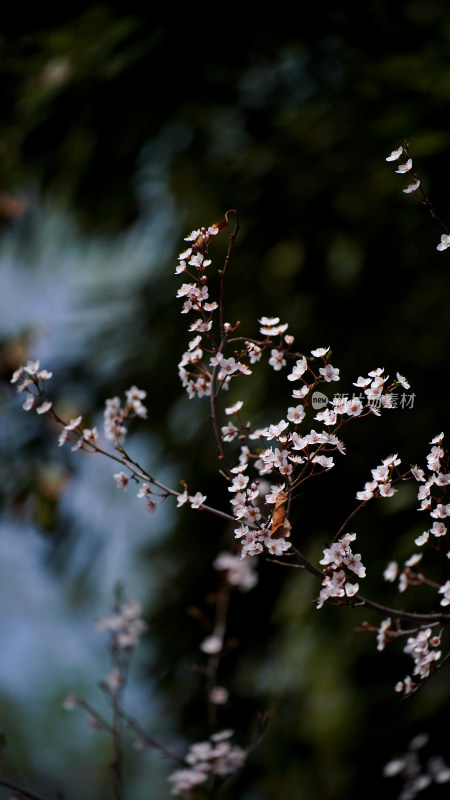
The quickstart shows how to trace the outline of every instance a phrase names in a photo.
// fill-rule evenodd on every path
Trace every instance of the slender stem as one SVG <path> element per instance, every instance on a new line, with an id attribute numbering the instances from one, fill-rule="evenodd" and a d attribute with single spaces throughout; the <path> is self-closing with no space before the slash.
<path id="1" fill-rule="evenodd" d="M 427 614 L 423 614 L 403 611 L 387 607 L 373 601 L 369 600 L 358 594 L 352 598 L 351 606 L 362 606 L 378 612 L 387 617 L 387 616 L 421 625 L 427 625 L 437 623 L 446 624 L 450 624 L 450 615 L 441 613 Z"/>
<path id="2" fill-rule="evenodd" d="M 177 762 L 182 765 L 185 765 L 185 761 L 174 754 L 150 736 L 140 724 L 135 719 L 125 712 L 122 708 L 118 708 L 117 713 L 124 721 L 129 729 L 134 731 L 143 742 L 149 747 L 156 749 L 166 757 Z"/>
<path id="3" fill-rule="evenodd" d="M 225 280 L 227 268 L 229 264 L 233 247 L 240 227 L 239 220 L 238 210 L 232 209 L 226 212 L 225 218 L 228 223 L 228 215 L 232 213 L 235 215 L 235 227 L 230 237 L 229 244 L 223 268 L 221 272 L 220 294 L 219 299 L 219 313 L 221 337 L 223 338 L 225 334 L 224 302 Z"/>
<path id="4" fill-rule="evenodd" d="M 215 622 L 213 634 L 223 642 L 226 630 L 228 610 L 231 592 L 231 586 L 225 580 L 217 593 Z M 210 730 L 214 730 L 217 724 L 217 705 L 210 700 L 210 693 L 217 683 L 217 675 L 221 657 L 221 652 L 216 654 L 212 654 L 208 660 L 206 671 L 206 685 L 208 704 L 208 718 Z"/>
<path id="5" fill-rule="evenodd" d="M 132 474 L 139 479 L 152 484 L 159 488 L 166 494 L 175 497 L 180 497 L 183 493 L 172 489 L 151 476 L 149 473 L 130 457 L 122 447 L 118 446 L 121 457 L 109 452 L 93 442 L 86 444 L 91 448 L 91 452 L 99 453 L 129 469 Z M 207 505 L 203 504 L 198 508 L 235 523 L 236 521 L 234 517 L 226 513 Z M 67 424 L 53 413 L 53 418 L 64 426 Z M 85 452 L 88 452 L 85 448 Z"/>
<path id="6" fill-rule="evenodd" d="M 300 566 L 304 568 L 309 572 L 322 581 L 325 576 L 323 572 L 311 562 L 292 544 L 290 549 L 294 552 L 296 560 Z"/>
<path id="7" fill-rule="evenodd" d="M 397 628 L 396 630 L 392 630 L 388 629 L 386 632 L 386 637 L 392 641 L 399 638 L 414 635 L 419 633 L 423 628 L 423 626 L 418 626 L 418 627 L 405 630 Z M 357 632 L 365 632 L 378 633 L 378 627 L 371 626 L 367 624 L 365 624 L 360 627 L 356 628 Z M 435 622 L 429 623 L 429 627 L 434 627 L 441 624 L 439 621 Z"/>
<path id="8" fill-rule="evenodd" d="M 220 368 L 220 364 L 216 364 L 214 368 L 211 380 L 210 405 L 211 405 L 211 419 L 218 449 L 219 459 L 225 469 L 228 476 L 231 476 L 231 465 L 230 465 L 226 454 L 222 435 L 220 430 L 217 413 L 217 406 L 216 404 L 218 393 L 216 388 L 217 384 L 217 376 Z M 218 353 L 222 353 L 227 341 L 227 335 L 224 333 Z"/>
<path id="9" fill-rule="evenodd" d="M 169 495 L 176 497 L 181 496 L 181 492 L 172 489 L 166 486 L 146 473 L 136 469 L 133 465 L 133 463 L 127 459 L 122 460 L 117 458 L 115 459 L 127 467 L 138 477 L 153 484 Z M 230 522 L 236 523 L 236 519 L 231 515 L 205 504 L 199 505 L 199 510 L 203 510 L 220 517 Z M 113 455 L 105 453 L 112 458 L 115 458 Z"/>
<path id="10" fill-rule="evenodd" d="M 362 501 L 348 516 L 335 535 L 332 540 L 332 544 L 336 541 L 348 525 L 352 518 L 366 505 L 367 501 Z"/>
<path id="11" fill-rule="evenodd" d="M 420 185 L 416 191 L 415 194 L 419 192 L 422 198 L 416 197 L 420 202 L 427 207 L 432 217 L 443 229 L 447 235 L 450 233 L 449 229 L 436 211 L 422 185 L 420 182 Z M 420 180 L 412 169 L 408 171 L 408 173 L 414 181 Z M 408 144 L 405 140 L 404 147 L 404 153 L 407 159 L 411 157 L 408 151 Z"/>
<path id="12" fill-rule="evenodd" d="M 220 272 L 221 276 L 219 303 L 219 311 L 221 338 L 221 342 L 216 355 L 223 353 L 228 340 L 228 333 L 225 329 L 224 304 L 225 280 L 227 268 L 229 264 L 233 247 L 239 228 L 239 219 L 237 211 L 233 209 L 224 214 L 228 223 L 228 214 L 235 213 L 236 221 L 235 227 L 230 237 L 228 248 L 223 268 Z M 231 476 L 231 467 L 227 458 L 217 416 L 217 411 L 216 402 L 220 389 L 217 389 L 217 378 L 220 368 L 220 364 L 216 363 L 211 377 L 210 388 L 211 412 L 211 418 L 214 432 L 219 454 L 219 458 L 228 475 Z"/>
<path id="13" fill-rule="evenodd" d="M 113 750 L 113 760 L 111 765 L 113 776 L 113 784 L 114 796 L 117 800 L 121 800 L 123 789 L 122 760 L 123 756 L 122 747 L 122 729 L 120 712 L 121 704 L 121 689 L 116 692 L 112 692 L 111 697 L 113 712 L 113 730 L 112 734 Z"/>
<path id="14" fill-rule="evenodd" d="M 110 735 L 114 735 L 114 729 L 101 714 L 99 714 L 89 702 L 83 699 L 79 699 L 77 705 L 80 707 L 85 709 L 91 716 L 94 719 L 98 722 L 98 729 L 107 731 Z"/>
<path id="15" fill-rule="evenodd" d="M 387 617 L 388 616 L 418 624 L 430 624 L 435 623 L 450 624 L 450 615 L 441 613 L 427 614 L 423 614 L 403 611 L 391 608 L 375 602 L 368 599 L 359 594 L 349 599 L 348 597 L 346 605 L 350 605 L 355 607 L 362 606 L 378 612 Z M 299 564 L 316 577 L 323 581 L 325 574 L 305 557 L 298 549 L 291 545 L 292 549 Z"/>
<path id="16" fill-rule="evenodd" d="M 17 796 L 22 797 L 28 798 L 31 800 L 47 800 L 43 796 L 39 795 L 34 792 L 27 789 L 19 785 L 12 781 L 6 779 L 0 776 L 0 785 L 12 790 Z"/>

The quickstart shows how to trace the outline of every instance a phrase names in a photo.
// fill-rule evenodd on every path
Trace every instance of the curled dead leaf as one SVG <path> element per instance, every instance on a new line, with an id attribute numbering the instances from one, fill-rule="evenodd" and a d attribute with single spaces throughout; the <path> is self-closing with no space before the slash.
<path id="1" fill-rule="evenodd" d="M 209 228 L 213 230 L 219 232 L 228 225 L 228 221 L 225 220 L 213 223 Z M 205 242 L 205 235 L 201 233 L 195 241 L 194 247 L 200 250 Z M 206 241 L 209 245 L 209 237 L 207 237 Z"/>
<path id="2" fill-rule="evenodd" d="M 270 536 L 273 538 L 285 538 L 290 536 L 291 523 L 289 521 L 286 517 L 288 494 L 285 492 L 280 492 L 276 499 L 272 520 L 272 524 Z"/>

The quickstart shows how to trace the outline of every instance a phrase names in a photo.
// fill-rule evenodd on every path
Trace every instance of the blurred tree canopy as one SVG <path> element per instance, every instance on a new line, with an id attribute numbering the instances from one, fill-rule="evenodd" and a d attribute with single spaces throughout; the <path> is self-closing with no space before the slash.
<path id="1" fill-rule="evenodd" d="M 446 192 L 450 159 L 447 110 L 450 98 L 450 10 L 445 0 L 374 1 L 359 10 L 329 2 L 310 8 L 301 25 L 284 14 L 248 25 L 231 9 L 175 16 L 132 0 L 56 9 L 7 10 L 1 29 L 0 209 L 3 241 L 25 260 L 31 281 L 41 223 L 34 206 L 62 211 L 75 220 L 60 248 L 70 251 L 80 239 L 104 248 L 95 265 L 97 293 L 88 301 L 107 312 L 93 327 L 84 352 L 71 355 L 54 385 L 63 403 L 75 392 L 83 413 L 95 418 L 106 400 L 136 383 L 149 392 L 150 418 L 142 429 L 155 442 L 160 459 L 219 506 L 224 504 L 205 404 L 189 402 L 179 386 L 176 365 L 188 339 L 176 302 L 175 258 L 189 230 L 221 219 L 228 208 L 239 209 L 241 224 L 227 289 L 228 319 L 241 320 L 243 333 L 256 336 L 259 316 L 276 314 L 288 323 L 300 351 L 330 345 L 347 387 L 360 375 L 379 366 L 407 375 L 415 395 L 414 406 L 349 431 L 347 461 L 311 489 L 297 521 L 303 545 L 321 550 L 351 509 L 352 500 L 380 459 L 397 449 L 406 464 L 424 459 L 430 439 L 442 429 L 446 407 L 442 376 L 449 352 L 448 258 L 435 250 L 442 231 L 415 198 L 401 193 L 407 183 L 384 158 L 407 138 L 415 167 L 441 216 L 450 223 L 450 206 Z M 374 643 L 353 633 L 362 616 L 328 608 L 315 617 L 312 606 L 317 590 L 306 578 L 261 564 L 261 588 L 231 605 L 229 633 L 246 643 L 245 656 L 233 652 L 223 669 L 236 699 L 224 723 L 246 733 L 263 704 L 276 704 L 277 712 L 248 769 L 230 790 L 250 800 L 297 796 L 323 800 L 367 795 L 368 781 L 391 798 L 398 788 L 381 782 L 380 767 L 419 724 L 437 726 L 448 714 L 447 686 L 440 675 L 402 710 L 389 694 L 405 663 L 399 654 L 376 658 Z M 214 590 L 209 566 L 219 547 L 229 545 L 231 531 L 214 520 L 181 514 L 170 537 L 146 548 L 145 555 L 160 572 L 161 589 L 148 611 L 159 654 L 147 668 L 165 695 L 165 708 L 189 740 L 202 735 L 202 686 L 185 668 L 196 652 L 197 623 L 186 625 L 186 597 L 193 608 Z M 8 474 L 9 506 L 16 511 L 33 495 L 32 514 L 39 530 L 53 538 L 55 554 L 73 523 L 60 513 L 66 481 L 46 494 L 36 477 L 41 453 L 54 460 L 54 444 L 36 425 L 20 452 L 1 467 Z M 415 499 L 407 494 L 395 505 L 369 510 L 360 527 L 375 570 L 382 574 L 392 543 L 398 535 L 398 553 L 407 557 L 417 516 L 401 508 Z M 264 368 L 245 398 L 249 416 L 263 413 L 262 424 L 282 418 L 289 400 L 283 380 Z M 2 375 L 8 380 L 18 354 L 32 351 L 33 331 L 2 335 Z M 147 245 L 145 230 L 158 230 L 148 245 L 154 263 L 147 276 L 133 259 L 133 242 Z M 108 284 L 113 252 L 123 253 L 122 284 Z M 225 233 L 211 251 L 214 265 L 220 268 L 227 246 Z M 57 279 L 64 285 L 76 260 Z M 124 298 L 121 320 L 112 310 Z M 162 191 L 168 214 L 160 221 Z"/>

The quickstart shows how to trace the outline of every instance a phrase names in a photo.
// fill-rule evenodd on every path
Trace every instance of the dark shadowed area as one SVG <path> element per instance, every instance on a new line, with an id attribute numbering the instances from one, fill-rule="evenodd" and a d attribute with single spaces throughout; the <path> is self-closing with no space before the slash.
<path id="1" fill-rule="evenodd" d="M 226 316 L 247 337 L 258 337 L 260 316 L 279 316 L 303 353 L 330 345 L 342 380 L 329 391 L 352 392 L 357 377 L 379 367 L 407 377 L 409 403 L 350 426 L 343 437 L 348 449 L 329 473 L 307 485 L 293 513 L 292 539 L 315 563 L 356 504 L 355 496 L 384 457 L 397 452 L 406 466 L 425 463 L 431 439 L 447 426 L 446 380 L 450 337 L 448 304 L 449 254 L 436 249 L 444 230 L 414 193 L 403 193 L 409 182 L 386 157 L 407 140 L 417 174 L 444 223 L 450 225 L 449 181 L 450 11 L 445 0 L 372 1 L 360 12 L 329 2 L 311 8 L 300 26 L 285 16 L 245 27 L 238 11 L 213 9 L 210 17 L 176 17 L 131 0 L 88 4 L 84 10 L 8 10 L 0 25 L 1 82 L 0 157 L 0 493 L 0 748 L 2 775 L 48 798 L 112 798 L 109 735 L 90 730 L 83 710 L 70 713 L 61 706 L 67 693 L 78 693 L 108 712 L 99 684 L 109 671 L 107 638 L 94 629 L 95 620 L 110 612 L 118 582 L 129 599 L 141 602 L 148 629 L 132 661 L 126 706 L 148 733 L 182 758 L 190 744 L 207 739 L 203 642 L 219 577 L 211 565 L 219 551 L 234 548 L 233 524 L 166 500 L 150 517 L 133 489 L 117 491 L 112 461 L 58 446 L 59 429 L 48 417 L 24 412 L 10 377 L 18 365 L 34 358 L 53 373 L 48 392 L 64 420 L 82 414 L 86 425 L 102 427 L 105 401 L 136 385 L 147 392 L 148 418 L 131 424 L 127 450 L 153 475 L 179 492 L 182 481 L 207 496 L 209 505 L 229 511 L 228 486 L 220 475 L 207 398 L 189 399 L 179 381 L 177 365 L 192 336 L 176 295 L 182 281 L 174 272 L 188 232 L 223 219 L 226 210 L 238 209 L 240 228 L 228 270 Z M 283 568 L 260 558 L 257 587 L 231 596 L 227 627 L 230 649 L 220 666 L 220 684 L 229 688 L 230 701 L 219 709 L 219 726 L 235 730 L 234 741 L 245 749 L 255 737 L 260 716 L 270 711 L 268 729 L 242 769 L 224 785 L 218 797 L 248 800 L 345 800 L 358 797 L 400 797 L 401 780 L 382 777 L 383 766 L 423 731 L 430 734 L 424 754 L 450 758 L 448 743 L 440 735 L 449 715 L 448 664 L 405 701 L 393 689 L 412 669 L 400 641 L 378 654 L 375 634 L 356 632 L 365 620 L 379 625 L 379 617 L 359 608 L 315 607 L 320 584 L 302 570 Z M 410 482 L 383 503 L 369 504 L 353 522 L 367 571 L 367 591 L 376 601 L 416 611 L 442 610 L 436 590 L 411 587 L 403 595 L 382 577 L 388 561 L 409 559 L 425 526 Z M 293 387 L 264 360 L 249 379 L 233 385 L 222 407 L 243 398 L 247 417 L 260 427 L 284 418 Z M 123 798 L 170 797 L 167 775 L 176 767 L 155 750 L 139 751 L 126 731 Z M 217 291 L 230 235 L 225 229 L 211 245 L 210 292 Z M 425 797 L 445 797 L 449 784 L 428 786 Z"/>

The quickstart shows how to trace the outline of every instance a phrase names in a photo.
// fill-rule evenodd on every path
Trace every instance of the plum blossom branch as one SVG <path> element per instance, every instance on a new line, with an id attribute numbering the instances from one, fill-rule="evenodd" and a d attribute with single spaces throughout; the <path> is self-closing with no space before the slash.
<path id="1" fill-rule="evenodd" d="M 441 241 L 436 249 L 442 251 L 450 247 L 450 231 L 442 219 L 436 211 L 423 187 L 422 183 L 416 174 L 413 169 L 413 162 L 408 150 L 409 144 L 405 139 L 404 145 L 393 151 L 386 159 L 386 161 L 398 161 L 403 156 L 407 159 L 405 163 L 398 166 L 396 173 L 409 175 L 413 182 L 407 188 L 403 190 L 404 193 L 416 195 L 418 201 L 427 208 L 431 216 L 441 227 L 445 232 L 441 237 Z"/>
<path id="2" fill-rule="evenodd" d="M 82 450 L 88 453 L 98 453 L 128 469 L 132 476 L 145 484 L 152 484 L 163 492 L 163 496 L 174 496 L 180 505 L 188 502 L 195 508 L 207 511 L 228 521 L 234 521 L 232 515 L 201 502 L 194 502 L 198 496 L 189 498 L 186 491 L 181 492 L 167 486 L 152 476 L 137 462 L 129 455 L 118 439 L 124 439 L 127 431 L 123 424 L 126 418 L 122 415 L 120 419 L 116 416 L 113 423 L 108 421 L 111 411 L 111 403 L 116 413 L 120 408 L 120 402 L 117 397 L 106 403 L 106 413 L 105 430 L 106 436 L 114 441 L 117 453 L 112 453 L 100 445 L 98 439 L 99 434 L 96 428 L 92 429 L 83 428 L 81 416 L 66 422 L 55 411 L 52 402 L 46 397 L 44 382 L 52 378 L 52 373 L 46 370 L 41 370 L 39 361 L 29 361 L 26 366 L 22 366 L 16 370 L 11 380 L 12 384 L 21 381 L 18 385 L 18 392 L 27 392 L 28 396 L 23 406 L 25 411 L 34 408 L 41 414 L 47 414 L 64 429 L 60 437 L 60 445 L 70 440 L 74 441 L 73 450 Z M 129 476 L 119 473 L 115 477 L 120 488 L 127 489 L 129 482 Z M 135 394 L 137 390 L 144 397 L 145 393 L 132 387 L 127 394 Z M 144 416 L 142 412 L 134 416 Z M 139 398 L 139 407 L 143 408 Z"/>
<path id="3" fill-rule="evenodd" d="M 211 394 L 210 398 L 211 404 L 211 419 L 218 449 L 219 458 L 228 476 L 231 476 L 231 466 L 228 460 L 225 450 L 223 437 L 220 430 L 217 411 L 217 397 L 218 393 L 217 386 L 217 379 L 220 368 L 220 360 L 218 360 L 214 367 L 211 379 Z M 227 333 L 224 332 L 218 353 L 221 355 L 227 343 Z"/>
<path id="4" fill-rule="evenodd" d="M 288 324 L 275 317 L 260 317 L 260 338 L 232 337 L 239 324 L 225 322 L 225 280 L 239 227 L 238 213 L 234 210 L 226 213 L 224 221 L 193 231 L 185 239 L 191 244 L 179 255 L 176 273 L 186 277 L 176 296 L 183 299 L 182 314 L 196 314 L 188 330 L 195 334 L 178 366 L 181 381 L 190 399 L 210 396 L 210 413 L 223 476 L 227 481 L 232 513 L 209 507 L 200 491 L 191 496 L 185 483 L 183 492 L 174 491 L 153 477 L 128 454 L 124 446 L 128 420 L 146 417 L 145 392 L 134 386 L 127 391 L 124 405 L 117 397 L 105 401 L 105 437 L 115 444 L 114 455 L 98 443 L 98 430 L 83 428 L 80 417 L 66 423 L 56 414 L 43 389 L 51 373 L 39 369 L 39 362 L 31 362 L 15 371 L 12 382 L 20 382 L 17 390 L 28 393 L 24 408 L 47 414 L 64 427 L 59 441 L 76 440 L 73 448 L 102 454 L 121 464 L 128 472 L 114 475 L 118 487 L 125 490 L 132 479 L 140 484 L 138 496 L 146 499 L 146 510 L 151 512 L 169 495 L 176 497 L 178 507 L 188 503 L 194 509 L 207 511 L 233 524 L 235 537 L 240 543 L 242 560 L 262 553 L 306 569 L 322 582 L 316 607 L 321 608 L 326 602 L 365 607 L 390 618 L 418 625 L 422 634 L 427 626 L 450 623 L 450 615 L 442 613 L 420 614 L 389 608 L 364 597 L 353 577 L 364 578 L 367 573 L 360 554 L 352 551 L 356 533 L 349 531 L 349 525 L 370 500 L 391 497 L 396 491 L 395 482 L 414 478 L 421 483 L 418 494 L 422 511 L 428 511 L 435 522 L 415 542 L 419 546 L 446 534 L 444 519 L 450 515 L 450 504 L 445 501 L 450 472 L 442 444 L 443 433 L 432 441 L 433 447 L 427 459 L 431 477 L 417 467 L 400 474 L 397 453 L 383 460 L 372 472 L 372 478 L 356 496 L 359 504 L 346 518 L 323 553 L 321 570 L 294 546 L 291 517 L 300 487 L 309 479 L 325 474 L 335 467 L 335 454 L 346 455 L 345 443 L 339 438 L 345 426 L 369 415 L 377 416 L 394 407 L 398 389 L 409 390 L 409 383 L 399 372 L 392 381 L 381 366 L 354 380 L 353 396 L 336 393 L 332 399 L 319 391 L 340 381 L 340 370 L 333 365 L 331 347 L 317 347 L 307 356 L 294 348 L 294 337 L 287 333 Z M 283 418 L 258 429 L 241 417 L 243 403 L 240 399 L 224 410 L 230 420 L 221 426 L 219 399 L 237 381 L 253 373 L 249 366 L 257 363 L 266 351 L 270 351 L 268 363 L 278 374 L 290 363 L 290 373 L 285 377 L 292 385 L 292 400 Z M 237 216 L 221 275 L 218 302 L 210 299 L 208 285 L 209 247 L 214 237 L 227 225 L 230 212 Z M 215 679 L 222 649 L 229 595 L 225 591 L 216 610 L 215 632 L 205 650 L 211 658 L 209 665 L 210 690 Z M 399 174 L 411 174 L 415 181 L 406 193 L 418 192 L 422 202 L 435 213 L 412 169 L 412 161 L 406 147 L 393 152 L 387 161 L 397 160 L 404 151 L 408 161 L 397 168 Z M 411 570 L 421 557 L 413 554 L 400 574 L 400 588 L 433 582 Z M 440 606 L 450 605 L 450 581 L 432 586 L 441 595 Z M 228 454 L 229 445 L 236 439 L 240 446 L 237 464 Z M 305 418 L 315 410 L 315 428 L 304 430 Z M 444 557 L 441 542 L 433 547 Z M 274 481 L 268 491 L 267 476 Z M 117 742 L 117 761 L 121 751 Z"/>
<path id="5" fill-rule="evenodd" d="M 184 765 L 185 761 L 164 746 L 152 737 L 140 724 L 136 719 L 129 714 L 120 706 L 117 710 L 117 715 L 124 721 L 128 728 L 136 734 L 138 738 L 135 742 L 136 749 L 140 749 L 146 747 L 157 750 L 165 757 L 179 763 L 180 765 Z M 108 687 L 106 691 L 110 691 Z"/>
<path id="6" fill-rule="evenodd" d="M 384 616 L 387 615 L 398 619 L 422 625 L 439 624 L 450 624 L 450 614 L 437 613 L 425 614 L 404 611 L 397 609 L 388 607 L 364 597 L 357 592 L 350 600 L 346 598 L 346 605 L 351 605 L 354 607 L 365 607 L 378 613 Z M 320 580 L 323 581 L 327 574 L 317 567 L 308 559 L 301 552 L 298 548 L 291 544 L 291 549 L 298 565 Z"/>
<path id="7" fill-rule="evenodd" d="M 107 451 L 98 444 L 92 432 L 80 427 L 81 419 L 74 420 L 67 424 L 54 411 L 50 402 L 46 399 L 43 385 L 52 375 L 45 370 L 39 370 L 39 362 L 29 362 L 28 366 L 17 370 L 13 377 L 13 382 L 23 378 L 24 373 L 28 376 L 18 388 L 22 391 L 31 391 L 32 386 L 37 387 L 41 404 L 38 409 L 44 407 L 46 412 L 64 427 L 68 434 L 77 435 L 77 443 L 81 448 L 93 452 L 98 452 L 118 462 L 127 467 L 133 476 L 141 481 L 151 483 L 161 490 L 166 495 L 172 495 L 176 497 L 179 505 L 196 498 L 189 498 L 186 489 L 182 494 L 166 486 L 151 476 L 136 462 L 127 454 L 123 446 L 116 440 L 124 435 L 123 425 L 118 425 L 116 420 L 113 426 L 117 449 L 120 455 L 116 455 Z M 358 507 L 351 513 L 334 538 L 333 543 L 340 535 L 347 524 L 370 497 L 374 496 L 375 490 L 381 491 L 384 496 L 388 496 L 393 490 L 389 488 L 391 484 L 389 478 L 391 469 L 397 464 L 395 457 L 386 460 L 382 466 L 372 471 L 375 480 L 362 494 L 364 498 Z M 426 624 L 437 620 L 444 623 L 449 621 L 448 615 L 418 615 L 387 608 L 356 594 L 353 599 L 353 603 L 366 606 L 383 614 L 387 613 L 395 617 L 418 623 Z M 300 447 L 306 448 L 307 453 L 311 443 L 316 442 L 317 446 L 314 457 L 309 454 L 309 462 L 312 468 L 318 463 L 318 454 L 322 452 L 329 440 L 336 447 L 336 440 L 330 437 L 330 433 L 325 436 L 314 434 L 305 438 L 305 444 L 301 443 Z M 204 498 L 200 497 L 194 506 L 219 516 L 229 521 L 235 521 L 236 507 L 234 511 L 234 516 L 205 505 Z M 282 445 L 287 440 L 283 432 L 286 426 L 284 422 L 278 426 L 269 426 L 267 433 L 263 431 L 259 436 L 264 434 L 269 438 L 277 437 Z M 293 549 L 299 563 L 323 581 L 327 578 L 322 571 L 315 567 L 297 551 Z M 364 389 L 370 400 L 387 380 L 380 377 L 381 371 L 377 370 L 373 373 L 374 377 L 370 389 Z M 249 519 L 248 534 L 243 534 L 248 538 L 247 550 L 250 542 L 257 541 L 261 538 L 256 525 Z M 134 386 L 129 395 L 134 403 L 138 403 L 137 408 L 140 416 L 143 412 L 141 408 L 142 398 Z M 289 493 L 291 496 L 293 487 L 312 475 L 305 476 L 305 471 L 308 464 L 308 459 L 295 483 L 291 482 L 289 486 Z M 291 376 L 296 380 L 301 377 L 306 367 L 306 361 L 304 361 L 301 370 L 297 364 Z M 430 465 L 436 467 L 436 456 L 441 456 L 443 451 L 436 447 L 430 457 Z M 444 506 L 438 504 L 434 513 L 437 516 L 442 515 Z M 283 542 L 279 540 L 273 553 L 282 552 Z M 441 523 L 434 523 L 436 531 L 445 532 Z M 340 413 L 347 408 L 347 403 L 335 407 Z M 260 551 L 261 545 L 257 544 L 256 551 L 252 543 L 249 553 Z M 295 448 L 299 441 L 296 433 L 292 439 Z M 316 354 L 322 356 L 326 355 L 326 350 L 318 350 Z M 363 379 L 358 379 L 357 385 L 367 385 Z M 325 421 L 336 421 L 335 413 Z M 322 469 L 329 467 L 327 462 L 321 463 Z M 274 323 L 269 320 L 269 329 L 273 330 Z M 327 376 L 330 371 L 323 367 L 323 372 Z M 263 541 L 269 546 L 269 539 L 263 537 Z M 271 461 L 271 466 L 276 466 L 278 460 Z M 118 410 L 117 401 L 114 405 L 116 414 Z M 274 452 L 270 449 L 264 459 L 267 459 L 268 454 Z M 251 500 L 248 509 L 252 511 Z M 429 502 L 427 498 L 422 504 Z M 242 536 L 240 528 L 238 535 Z M 280 467 L 284 463 L 280 460 Z M 289 470 L 285 471 L 289 477 Z M 267 320 L 264 321 L 267 329 Z M 303 417 L 303 411 L 299 418 Z M 340 424 L 344 424 L 342 418 Z M 237 482 L 238 478 L 232 480 Z M 35 399 L 30 407 L 35 403 Z M 241 469 L 239 467 L 238 476 Z"/>

